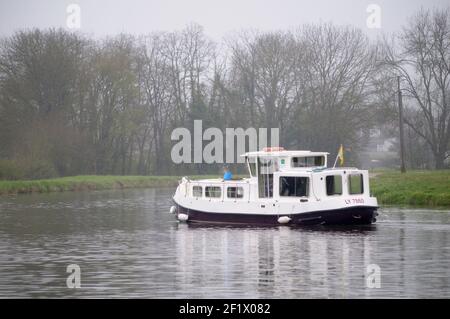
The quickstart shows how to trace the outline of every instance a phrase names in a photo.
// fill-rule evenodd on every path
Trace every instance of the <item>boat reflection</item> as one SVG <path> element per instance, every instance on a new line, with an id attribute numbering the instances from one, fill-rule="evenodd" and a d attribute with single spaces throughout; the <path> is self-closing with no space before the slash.
<path id="1" fill-rule="evenodd" d="M 194 284 L 198 287 L 215 287 L 220 295 L 221 289 L 228 291 L 232 290 L 249 291 L 249 297 L 283 296 L 316 297 L 347 297 L 352 286 L 365 287 L 365 268 L 373 262 L 372 257 L 377 252 L 369 237 L 378 229 L 376 225 L 361 226 L 319 227 L 287 227 L 283 226 L 258 228 L 242 226 L 210 226 L 178 223 L 175 231 L 178 274 L 184 285 Z M 198 297 L 202 296 L 202 290 L 198 289 Z M 248 275 L 242 281 L 243 273 Z M 321 289 L 311 289 L 312 285 Z"/>

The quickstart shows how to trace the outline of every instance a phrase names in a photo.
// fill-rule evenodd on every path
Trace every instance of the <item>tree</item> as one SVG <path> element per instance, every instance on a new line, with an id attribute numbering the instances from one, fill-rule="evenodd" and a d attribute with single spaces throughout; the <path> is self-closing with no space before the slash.
<path id="1" fill-rule="evenodd" d="M 243 106 L 247 111 L 246 117 L 253 127 L 280 128 L 284 129 L 298 98 L 296 68 L 298 64 L 299 49 L 292 35 L 288 32 L 275 32 L 273 33 L 242 33 L 238 38 L 228 41 L 232 54 L 231 58 L 232 86 L 234 90 L 239 92 Z"/>
<path id="2" fill-rule="evenodd" d="M 398 46 L 385 44 L 385 62 L 394 72 L 402 77 L 402 87 L 408 102 L 404 105 L 418 111 L 410 111 L 411 116 L 405 117 L 405 123 L 426 142 L 432 152 L 436 169 L 444 168 L 445 159 L 449 157 L 450 129 L 450 107 L 449 103 L 450 85 L 450 9 L 433 12 L 422 10 L 411 19 L 408 25 L 397 38 Z"/>
<path id="3" fill-rule="evenodd" d="M 89 111 L 90 134 L 95 153 L 94 170 L 96 174 L 105 174 L 109 172 L 117 172 L 123 174 L 127 171 L 127 161 L 133 160 L 128 158 L 128 154 L 133 154 L 134 139 L 137 129 L 135 112 L 138 112 L 137 103 L 136 49 L 133 37 L 122 35 L 104 42 L 103 46 L 97 48 L 93 60 L 93 76 L 90 90 Z"/>
<path id="4" fill-rule="evenodd" d="M 40 165 L 50 172 L 56 170 L 58 174 L 74 174 L 82 162 L 78 156 L 83 137 L 78 130 L 77 125 L 78 107 L 78 99 L 84 91 L 78 85 L 83 82 L 80 71 L 86 63 L 87 57 L 86 53 L 90 42 L 81 36 L 60 30 L 51 29 L 47 31 L 36 30 L 20 31 L 0 42 L 0 142 L 4 157 L 12 159 L 31 172 L 24 174 L 29 177 L 36 176 L 33 172 Z"/>
<path id="5" fill-rule="evenodd" d="M 372 125 L 373 104 L 371 98 L 371 81 L 375 65 L 375 50 L 361 30 L 349 27 L 341 27 L 325 24 L 314 26 L 305 26 L 298 31 L 297 38 L 304 53 L 303 61 L 298 70 L 301 96 L 296 114 L 293 119 L 297 122 L 297 129 L 292 131 L 296 134 L 291 139 L 299 144 L 314 149 L 321 148 L 334 152 L 341 143 L 354 150 L 359 150 L 362 144 L 361 131 Z"/>

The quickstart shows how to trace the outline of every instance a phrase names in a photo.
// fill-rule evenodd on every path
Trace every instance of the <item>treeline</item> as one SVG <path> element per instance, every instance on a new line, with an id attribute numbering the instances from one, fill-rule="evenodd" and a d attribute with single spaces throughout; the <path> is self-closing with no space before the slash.
<path id="1" fill-rule="evenodd" d="M 450 130 L 449 87 L 450 26 L 448 11 L 431 13 L 422 11 L 418 14 L 442 39 L 436 40 L 437 35 L 416 35 L 415 31 L 421 24 L 414 19 L 395 44 L 371 42 L 360 29 L 327 24 L 302 26 L 293 31 L 238 33 L 219 44 L 210 40 L 199 25 L 191 25 L 178 32 L 158 32 L 142 37 L 124 35 L 98 40 L 60 29 L 20 31 L 0 41 L 0 178 L 35 178 L 84 174 L 153 174 L 158 175 L 215 172 L 218 166 L 202 164 L 174 165 L 170 158 L 172 130 L 177 127 L 192 128 L 194 119 L 203 119 L 203 127 L 280 128 L 280 144 L 287 148 L 335 151 L 340 143 L 347 145 L 347 158 L 356 164 L 359 152 L 365 148 L 371 127 L 383 127 L 397 135 L 396 75 L 401 75 L 405 86 L 405 99 L 410 99 L 406 123 L 413 129 L 409 138 L 429 150 L 431 155 L 416 165 L 432 161 L 435 167 L 443 167 L 448 154 Z M 423 46 L 432 51 L 440 40 L 440 52 L 422 52 Z"/>

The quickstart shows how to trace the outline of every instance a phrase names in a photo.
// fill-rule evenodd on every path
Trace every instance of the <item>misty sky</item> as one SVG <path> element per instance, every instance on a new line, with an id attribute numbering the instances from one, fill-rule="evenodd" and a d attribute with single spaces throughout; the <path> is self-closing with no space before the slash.
<path id="1" fill-rule="evenodd" d="M 350 24 L 361 28 L 372 37 L 384 32 L 393 32 L 399 30 L 409 16 L 421 8 L 442 8 L 450 5 L 449 0 L 306 0 L 193 0 L 129 0 L 125 1 L 113 0 L 35 0 L 0 0 L 0 36 L 10 35 L 18 29 L 58 27 L 67 28 L 66 23 L 67 18 L 66 7 L 72 3 L 78 3 L 81 9 L 81 32 L 97 37 L 121 33 L 144 34 L 158 30 L 170 31 L 180 29 L 192 22 L 202 25 L 208 35 L 217 40 L 231 32 L 244 29 L 256 29 L 267 30 L 288 29 L 305 23 L 330 22 L 337 24 Z M 381 29 L 367 29 L 366 21 L 369 14 L 366 10 L 369 4 L 378 4 L 381 9 Z"/>

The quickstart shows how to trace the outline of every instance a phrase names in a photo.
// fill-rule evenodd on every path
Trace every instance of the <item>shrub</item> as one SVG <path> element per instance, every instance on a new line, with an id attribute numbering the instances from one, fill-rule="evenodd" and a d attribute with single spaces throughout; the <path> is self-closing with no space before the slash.
<path id="1" fill-rule="evenodd" d="M 25 172 L 25 178 L 28 179 L 43 179 L 57 177 L 58 175 L 56 170 L 54 166 L 51 162 L 43 160 L 37 160 L 39 161 L 34 161 L 30 163 Z"/>
<path id="2" fill-rule="evenodd" d="M 16 180 L 21 179 L 24 177 L 24 173 L 17 163 L 11 160 L 0 160 L 0 180 Z"/>

